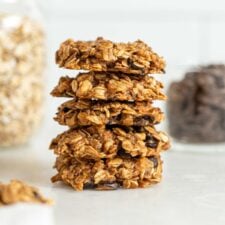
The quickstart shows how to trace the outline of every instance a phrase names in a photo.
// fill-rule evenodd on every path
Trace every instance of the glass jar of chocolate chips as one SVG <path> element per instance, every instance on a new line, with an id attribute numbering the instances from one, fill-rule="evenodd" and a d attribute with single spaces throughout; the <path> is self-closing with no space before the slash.
<path id="1" fill-rule="evenodd" d="M 168 126 L 170 135 L 178 142 L 191 143 L 198 143 L 205 144 L 225 142 L 225 65 L 207 65 L 209 66 L 204 66 L 191 70 L 185 74 L 184 78 L 180 81 L 171 83 L 168 92 L 168 101 L 167 105 L 168 119 Z"/>

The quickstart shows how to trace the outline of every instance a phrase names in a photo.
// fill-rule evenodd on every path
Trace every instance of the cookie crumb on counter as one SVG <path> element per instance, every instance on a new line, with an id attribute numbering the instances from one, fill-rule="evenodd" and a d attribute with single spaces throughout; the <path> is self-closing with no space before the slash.
<path id="1" fill-rule="evenodd" d="M 0 206 L 6 205 L 10 205 L 19 202 L 35 202 L 45 204 L 52 204 L 53 202 L 53 200 L 45 198 L 42 195 L 36 187 L 34 187 L 30 186 L 23 182 L 18 180 L 11 180 L 10 183 L 6 184 L 0 183 Z"/>

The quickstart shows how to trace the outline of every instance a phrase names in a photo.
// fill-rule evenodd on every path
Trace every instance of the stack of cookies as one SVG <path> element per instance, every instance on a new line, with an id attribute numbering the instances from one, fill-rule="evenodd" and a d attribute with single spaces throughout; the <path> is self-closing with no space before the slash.
<path id="1" fill-rule="evenodd" d="M 159 153 L 169 148 L 169 140 L 165 133 L 156 130 L 155 125 L 161 122 L 164 116 L 160 108 L 153 107 L 153 100 L 165 100 L 166 96 L 162 92 L 163 84 L 146 74 L 160 73 L 164 72 L 165 63 L 163 59 L 153 52 L 151 48 L 139 40 L 132 43 L 114 43 L 99 37 L 95 41 L 75 41 L 70 39 L 62 43 L 56 54 L 56 63 L 62 68 L 77 70 L 89 70 L 85 73 L 80 73 L 74 77 L 61 77 L 58 84 L 52 91 L 52 95 L 58 97 L 67 97 L 71 99 L 62 104 L 58 109 L 55 119 L 59 124 L 68 126 L 69 129 L 52 140 L 50 147 L 57 156 L 55 167 L 59 173 L 52 178 L 52 182 L 62 181 L 70 185 L 77 190 L 82 190 L 86 188 L 95 188 L 101 190 L 111 190 L 119 187 L 130 188 L 145 187 L 160 181 L 162 173 L 162 161 Z"/>

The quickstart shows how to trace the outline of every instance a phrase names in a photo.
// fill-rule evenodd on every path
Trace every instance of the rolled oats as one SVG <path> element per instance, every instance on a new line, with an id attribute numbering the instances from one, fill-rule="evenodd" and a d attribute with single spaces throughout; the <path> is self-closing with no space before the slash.
<path id="1" fill-rule="evenodd" d="M 56 63 L 61 67 L 69 69 L 85 70 L 98 71 L 108 71 L 121 72 L 131 74 L 147 74 L 160 73 L 164 72 L 165 62 L 162 57 L 160 57 L 146 44 L 142 41 L 138 40 L 134 42 L 122 43 L 114 43 L 108 40 L 99 37 L 94 41 L 76 41 L 69 39 L 61 44 L 60 48 L 56 53 Z"/>
<path id="2" fill-rule="evenodd" d="M 150 157 L 132 158 L 122 158 L 118 156 L 112 159 L 100 160 L 96 162 L 92 161 L 80 161 L 73 157 L 65 155 L 58 156 L 55 164 L 55 168 L 57 169 L 58 173 L 52 178 L 52 182 L 62 181 L 71 186 L 75 189 L 79 191 L 85 188 L 95 188 L 99 190 L 111 190 L 115 189 L 119 187 L 127 188 L 131 188 L 146 187 L 152 184 L 158 183 L 161 179 L 162 169 L 162 161 L 159 155 Z"/>
<path id="3" fill-rule="evenodd" d="M 45 62 L 44 43 L 44 36 L 42 28 L 40 25 L 28 18 L 12 15 L 5 14 L 0 16 L 0 100 L 0 146 L 8 146 L 20 144 L 26 142 L 32 131 L 39 123 L 42 113 L 43 91 L 43 71 Z M 7 26 L 9 18 L 13 26 L 11 27 Z"/>
<path id="4" fill-rule="evenodd" d="M 52 90 L 52 95 L 58 97 L 75 97 L 81 99 L 86 99 L 122 101 L 142 101 L 161 100 L 165 100 L 166 96 L 162 92 L 163 85 L 152 77 L 146 76 L 142 76 L 134 75 L 130 76 L 126 74 L 107 73 L 97 72 L 89 72 L 87 73 L 81 73 L 75 78 L 65 77 L 61 77 L 57 86 Z"/>

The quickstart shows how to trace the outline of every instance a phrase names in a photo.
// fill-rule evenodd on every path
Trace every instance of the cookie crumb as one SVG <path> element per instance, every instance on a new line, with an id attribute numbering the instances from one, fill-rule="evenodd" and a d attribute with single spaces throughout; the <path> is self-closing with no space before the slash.
<path id="1" fill-rule="evenodd" d="M 6 184 L 0 183 L 0 206 L 14 204 L 18 202 L 32 202 L 46 204 L 53 204 L 53 200 L 45 198 L 39 191 L 36 187 L 34 187 L 30 186 L 23 182 L 18 180 L 11 180 L 10 183 Z"/>

